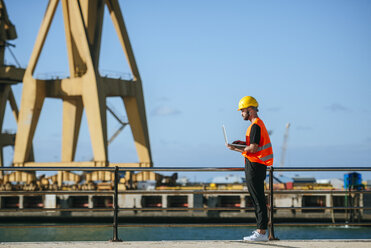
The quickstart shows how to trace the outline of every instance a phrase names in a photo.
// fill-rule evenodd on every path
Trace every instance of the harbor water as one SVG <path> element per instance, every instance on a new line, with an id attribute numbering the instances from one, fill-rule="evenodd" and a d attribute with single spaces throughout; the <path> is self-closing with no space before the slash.
<path id="1" fill-rule="evenodd" d="M 173 240 L 241 240 L 243 236 L 250 235 L 254 228 L 252 227 L 121 227 L 119 230 L 119 238 L 125 241 L 150 241 Z M 25 242 L 48 241 L 106 241 L 112 239 L 112 228 L 108 227 L 89 227 L 85 228 L 79 227 L 60 227 L 26 228 L 21 227 L 17 228 L 0 228 L 0 242 Z M 282 240 L 300 240 L 323 239 L 371 239 L 371 227 L 338 226 L 334 227 L 330 226 L 307 227 L 299 226 L 277 226 L 275 230 L 275 236 Z"/>

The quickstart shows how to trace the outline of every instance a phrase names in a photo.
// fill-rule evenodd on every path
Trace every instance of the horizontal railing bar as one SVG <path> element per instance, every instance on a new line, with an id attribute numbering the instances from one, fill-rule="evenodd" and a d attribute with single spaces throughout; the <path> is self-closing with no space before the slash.
<path id="1" fill-rule="evenodd" d="M 120 171 L 176 171 L 180 172 L 203 171 L 244 171 L 244 167 L 118 167 Z M 67 171 L 110 171 L 114 172 L 115 168 L 113 167 L 62 167 L 64 166 L 56 167 L 50 167 L 44 166 L 46 167 L 0 167 L 0 171 L 62 171 L 60 170 Z M 371 171 L 371 167 L 282 167 L 278 168 L 274 167 L 274 171 Z"/>
<path id="2" fill-rule="evenodd" d="M 226 223 L 216 223 L 218 224 L 213 223 L 207 224 L 208 223 L 200 224 L 192 224 L 194 223 L 186 224 L 188 223 L 180 224 L 173 223 L 171 224 L 122 224 L 117 226 L 122 227 L 247 227 L 256 226 L 256 223 L 232 223 L 234 224 Z M 72 224 L 68 225 L 0 225 L 0 228 L 48 228 L 52 227 L 57 228 L 78 228 L 101 227 L 112 227 L 112 224 L 83 224 L 77 225 Z M 319 223 L 276 223 L 275 226 L 371 226 L 371 222 L 357 223 L 327 223 L 321 222 Z"/>
<path id="3" fill-rule="evenodd" d="M 129 191 L 120 191 L 117 193 L 122 194 L 141 194 L 145 195 L 150 194 L 148 195 L 155 194 L 165 194 L 169 195 L 188 194 L 245 194 L 249 195 L 249 192 L 246 190 L 237 191 L 229 190 L 231 191 L 225 190 L 164 190 L 148 191 L 142 190 L 140 191 L 133 190 Z M 266 192 L 264 193 L 268 193 L 270 192 Z"/>
<path id="4" fill-rule="evenodd" d="M 196 190 L 192 191 L 186 190 L 160 190 L 152 191 L 138 190 L 120 191 L 117 193 L 122 194 L 170 194 L 168 195 L 175 194 L 173 195 L 180 194 L 244 194 L 249 195 L 249 193 L 246 188 L 246 190 Z M 358 193 L 371 193 L 371 191 L 345 191 L 323 190 L 309 190 L 305 191 L 301 190 L 277 190 L 273 192 L 276 194 L 335 194 Z M 265 190 L 266 195 L 270 195 L 270 191 Z"/>
<path id="5" fill-rule="evenodd" d="M 120 227 L 226 227 L 231 226 L 233 227 L 256 226 L 256 224 L 231 224 L 227 223 L 215 224 L 188 224 L 184 223 L 186 224 L 127 224 L 117 225 Z M 72 225 L 0 225 L 0 228 L 48 228 L 52 227 L 61 228 L 68 227 L 66 228 L 75 227 L 79 227 L 77 228 L 86 227 L 112 227 L 112 225 L 103 224 L 97 225 L 76 225 L 70 224 Z"/>
<path id="6" fill-rule="evenodd" d="M 278 168 L 274 167 L 274 171 L 371 171 L 371 167 L 284 167 Z"/>
<path id="7" fill-rule="evenodd" d="M 0 167 L 0 171 L 114 171 L 114 168 L 108 167 Z"/>
<path id="8" fill-rule="evenodd" d="M 77 228 L 96 227 L 112 227 L 112 224 L 78 224 L 60 225 L 55 225 L 52 224 L 48 225 L 0 225 L 0 228 L 48 228 L 52 227 L 61 228 L 65 227 L 72 228 L 70 227 Z"/>
<path id="9" fill-rule="evenodd" d="M 371 191 L 369 190 L 365 190 L 361 191 L 357 190 L 358 191 L 338 190 L 276 190 L 275 189 L 274 194 L 362 194 L 367 194 L 371 193 Z"/>
<path id="10" fill-rule="evenodd" d="M 122 194 L 170 194 L 168 195 L 175 194 L 173 195 L 180 194 L 244 194 L 249 195 L 249 193 L 246 188 L 246 190 L 196 190 L 192 191 L 186 190 L 160 190 L 152 191 L 138 190 L 120 191 L 117 193 Z M 371 193 L 371 191 L 345 191 L 323 190 L 306 190 L 308 191 L 300 190 L 275 190 L 274 193 L 277 194 L 335 194 L 358 193 L 367 193 L 365 194 Z M 268 195 L 270 194 L 270 191 L 265 191 L 265 194 Z"/>
<path id="11" fill-rule="evenodd" d="M 240 208 L 242 207 L 226 207 L 204 208 L 192 208 L 182 207 L 164 208 L 159 207 L 155 208 L 119 208 L 119 211 L 233 211 L 254 210 L 253 207 Z M 0 212 L 96 212 L 94 211 L 101 212 L 109 212 L 113 211 L 113 208 L 9 208 L 7 209 L 0 209 Z M 365 210 L 371 210 L 371 207 L 274 207 L 274 210 L 329 210 L 333 209 L 334 210 L 358 210 L 356 209 Z"/>
<path id="12" fill-rule="evenodd" d="M 46 167 L 0 167 L 0 171 L 110 171 L 114 172 L 115 168 L 113 167 L 61 167 L 48 167 L 44 166 Z M 134 168 L 140 169 L 140 167 L 136 167 Z M 127 168 L 129 170 L 130 167 L 124 167 Z"/>
<path id="13" fill-rule="evenodd" d="M 131 190 L 129 191 L 119 191 L 118 194 L 140 194 L 144 195 L 163 194 L 175 195 L 184 194 L 246 194 L 250 194 L 246 191 L 195 191 L 181 190 L 151 191 Z M 41 191 L 37 192 L 29 191 L 0 191 L 0 195 L 15 195 L 13 196 L 22 195 L 43 195 L 47 194 L 47 195 L 51 194 L 60 195 L 92 195 L 90 194 L 99 195 L 111 195 L 115 192 L 111 191 L 55 191 Z M 265 194 L 269 194 L 268 190 Z"/>
<path id="14" fill-rule="evenodd" d="M 319 222 L 321 223 L 275 223 L 275 226 L 371 226 L 371 224 L 370 222 L 352 223 L 323 223 Z"/>
<path id="15" fill-rule="evenodd" d="M 209 223 L 211 224 L 205 223 L 181 223 L 183 224 L 178 223 L 158 224 L 155 223 L 151 224 L 122 224 L 118 226 L 121 227 L 241 227 L 256 226 L 256 224 L 252 223 L 232 223 L 234 224 L 226 223 Z"/>
<path id="16" fill-rule="evenodd" d="M 256 226 L 256 223 L 234 223 L 232 224 L 228 223 L 206 224 L 208 223 L 202 224 L 175 224 L 171 223 L 173 224 L 123 224 L 118 226 L 121 227 L 243 227 Z M 371 226 L 370 222 L 366 223 L 275 223 L 275 225 L 282 226 L 335 226 L 346 226 L 344 225 L 353 226 Z"/>
<path id="17" fill-rule="evenodd" d="M 251 207 L 245 208 L 224 207 L 206 208 L 197 208 L 177 207 L 163 208 L 159 207 L 155 208 L 119 208 L 120 211 L 230 211 L 249 210 L 253 210 L 255 209 Z M 0 212 L 42 212 L 63 211 L 86 212 L 100 211 L 104 211 L 109 212 L 115 210 L 112 208 L 30 208 L 16 209 L 12 209 L 8 208 L 10 209 L 0 209 Z"/>
<path id="18" fill-rule="evenodd" d="M 254 207 L 247 207 L 243 208 L 239 207 L 225 207 L 203 208 L 196 208 L 178 207 L 164 208 L 159 207 L 155 208 L 119 208 L 119 211 L 239 211 L 254 210 Z M 113 208 L 25 208 L 21 209 L 17 208 L 9 209 L 0 209 L 0 212 L 64 212 L 62 211 L 71 212 L 109 212 L 113 211 Z M 274 207 L 274 210 L 334 210 L 371 210 L 371 207 L 347 207 L 342 207 Z"/>
<path id="19" fill-rule="evenodd" d="M 60 212 L 64 211 L 69 212 L 96 212 L 94 211 L 101 212 L 110 212 L 114 210 L 111 208 L 21 208 L 10 208 L 6 209 L 2 208 L 4 209 L 0 209 L 0 212 Z"/>
<path id="20" fill-rule="evenodd" d="M 119 167 L 119 171 L 185 171 L 183 172 L 192 171 L 244 171 L 244 168 L 240 167 L 236 168 L 232 167 Z M 58 167 L 48 167 L 0 167 L 0 171 L 62 171 L 60 170 L 67 171 L 110 171 L 114 172 L 116 168 L 112 167 L 62 167 L 64 166 Z"/>
<path id="21" fill-rule="evenodd" d="M 371 207 L 347 207 L 343 206 L 345 207 L 274 207 L 274 210 L 279 210 L 279 209 L 283 210 L 287 209 L 290 210 L 297 210 L 295 209 L 302 210 L 332 210 L 330 209 L 337 210 L 355 210 L 359 209 L 364 210 L 370 210 L 371 208 Z"/>
<path id="22" fill-rule="evenodd" d="M 15 195 L 13 196 L 22 195 L 68 195 L 92 195 L 90 194 L 98 195 L 102 195 L 113 196 L 111 195 L 115 192 L 111 191 L 0 191 L 0 196 L 5 195 Z"/>
<path id="23" fill-rule="evenodd" d="M 128 190 L 126 191 L 119 191 L 118 194 L 140 194 L 144 195 L 163 194 L 173 195 L 186 194 L 240 194 L 249 195 L 249 192 L 246 190 L 157 190 L 153 191 L 143 190 Z M 5 195 L 15 196 L 22 195 L 60 195 L 105 195 L 110 196 L 114 193 L 111 189 L 106 191 L 0 191 L 0 196 Z M 371 194 L 371 190 L 358 191 L 334 190 L 275 190 L 274 193 L 277 194 Z M 269 191 L 265 191 L 266 196 L 270 194 Z"/>

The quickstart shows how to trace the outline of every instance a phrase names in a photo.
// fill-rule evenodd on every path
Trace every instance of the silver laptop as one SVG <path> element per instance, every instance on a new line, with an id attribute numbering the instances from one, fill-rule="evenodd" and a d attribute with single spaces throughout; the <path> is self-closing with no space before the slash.
<path id="1" fill-rule="evenodd" d="M 247 145 L 235 144 L 230 144 L 228 141 L 226 130 L 224 125 L 222 125 L 223 132 L 225 141 L 226 144 L 231 145 L 236 147 L 245 148 L 246 146 Z"/>

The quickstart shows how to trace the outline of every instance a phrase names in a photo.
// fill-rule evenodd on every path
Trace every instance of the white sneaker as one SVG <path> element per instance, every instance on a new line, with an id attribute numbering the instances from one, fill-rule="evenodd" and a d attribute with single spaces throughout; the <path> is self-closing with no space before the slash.
<path id="1" fill-rule="evenodd" d="M 244 237 L 243 240 L 246 241 L 268 241 L 268 232 L 264 233 L 266 234 L 261 234 L 256 231 L 254 231 L 252 235 Z"/>

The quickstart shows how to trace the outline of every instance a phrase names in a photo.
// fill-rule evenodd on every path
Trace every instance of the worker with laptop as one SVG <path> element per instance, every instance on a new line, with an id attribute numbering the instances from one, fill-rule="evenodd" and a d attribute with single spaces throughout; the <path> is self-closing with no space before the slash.
<path id="1" fill-rule="evenodd" d="M 257 225 L 257 230 L 254 231 L 252 235 L 242 238 L 246 241 L 268 241 L 267 225 L 268 223 L 266 200 L 264 192 L 264 182 L 266 175 L 267 166 L 273 166 L 273 151 L 268 132 L 262 120 L 258 116 L 258 103 L 254 97 L 250 96 L 244 96 L 239 102 L 238 109 L 241 113 L 243 119 L 251 122 L 251 123 L 246 132 L 246 140 L 244 141 L 237 140 L 230 144 L 228 143 L 224 126 L 223 129 L 227 147 L 231 150 L 239 152 L 245 157 L 245 171 L 247 187 L 252 199 L 255 210 Z"/>

